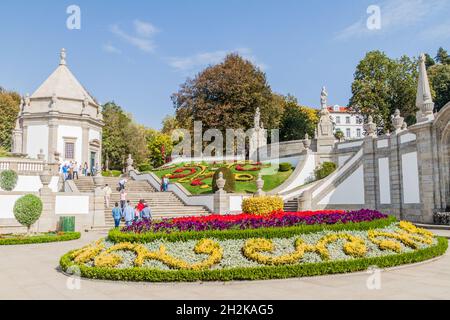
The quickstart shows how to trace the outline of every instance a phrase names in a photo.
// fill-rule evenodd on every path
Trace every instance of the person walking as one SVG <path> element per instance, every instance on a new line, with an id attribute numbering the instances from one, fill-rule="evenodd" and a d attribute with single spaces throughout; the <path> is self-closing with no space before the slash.
<path id="1" fill-rule="evenodd" d="M 123 215 L 125 219 L 126 226 L 131 226 L 133 223 L 135 216 L 135 211 L 133 207 L 131 206 L 131 202 L 128 200 L 126 205 L 123 211 Z"/>
<path id="2" fill-rule="evenodd" d="M 152 219 L 151 210 L 146 202 L 144 205 L 143 211 L 142 209 L 141 214 L 142 219 L 146 220 L 150 220 Z"/>
<path id="3" fill-rule="evenodd" d="M 62 170 L 62 171 L 64 178 L 65 182 L 68 178 L 68 167 L 66 163 L 64 165 L 63 163 Z"/>
<path id="4" fill-rule="evenodd" d="M 168 191 L 169 183 L 169 178 L 166 176 L 164 176 L 162 181 L 163 187 L 163 192 L 167 192 Z"/>
<path id="5" fill-rule="evenodd" d="M 109 208 L 110 206 L 110 200 L 112 192 L 112 190 L 109 186 L 107 183 L 103 189 L 104 197 L 106 208 Z"/>
<path id="6" fill-rule="evenodd" d="M 83 166 L 83 172 L 84 176 L 88 176 L 88 165 L 86 161 Z"/>
<path id="7" fill-rule="evenodd" d="M 73 180 L 74 170 L 74 166 L 72 160 L 69 164 L 69 168 L 68 177 L 69 180 Z"/>
<path id="8" fill-rule="evenodd" d="M 127 194 L 125 190 L 126 189 L 122 189 L 120 192 L 120 201 L 121 207 L 123 210 L 125 206 L 127 201 Z"/>
<path id="9" fill-rule="evenodd" d="M 120 207 L 119 206 L 119 202 L 118 204 L 116 201 L 115 206 L 112 210 L 112 214 L 115 224 L 115 228 L 117 228 L 121 225 L 120 224 L 123 212 L 122 211 Z"/>
<path id="10" fill-rule="evenodd" d="M 79 175 L 78 173 L 79 167 L 77 162 L 75 162 L 73 166 L 73 177 L 74 181 L 76 176 L 77 181 L 79 179 Z"/>
<path id="11" fill-rule="evenodd" d="M 119 181 L 118 186 L 119 184 L 119 192 L 125 189 L 127 181 L 125 178 L 123 178 Z"/>

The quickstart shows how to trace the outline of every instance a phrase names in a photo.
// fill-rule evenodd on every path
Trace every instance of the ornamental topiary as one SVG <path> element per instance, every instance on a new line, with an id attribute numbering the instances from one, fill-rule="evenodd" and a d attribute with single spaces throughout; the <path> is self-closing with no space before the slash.
<path id="1" fill-rule="evenodd" d="M 279 166 L 279 171 L 281 172 L 285 172 L 290 171 L 292 167 L 291 163 L 280 163 Z"/>
<path id="2" fill-rule="evenodd" d="M 317 180 L 320 180 L 325 178 L 331 174 L 335 171 L 337 167 L 335 163 L 331 162 L 324 162 L 317 167 L 314 172 Z"/>
<path id="3" fill-rule="evenodd" d="M 282 211 L 284 208 L 284 203 L 282 198 L 278 196 L 266 196 L 262 197 L 255 197 L 244 199 L 242 203 L 242 209 L 243 213 L 259 215 L 269 215 L 274 212 Z"/>
<path id="4" fill-rule="evenodd" d="M 6 191 L 11 191 L 16 187 L 18 179 L 18 176 L 16 172 L 12 170 L 5 170 L 0 173 L 0 188 Z"/>
<path id="5" fill-rule="evenodd" d="M 224 188 L 224 189 L 227 193 L 231 193 L 235 192 L 235 177 L 231 170 L 232 169 L 230 169 L 226 167 L 222 167 L 215 171 L 213 178 L 212 185 L 213 191 L 214 193 L 218 191 L 217 183 L 216 182 L 219 177 L 219 173 L 222 172 L 223 176 L 223 177 L 226 181 Z"/>
<path id="6" fill-rule="evenodd" d="M 33 224 L 38 221 L 41 215 L 43 209 L 43 205 L 41 199 L 34 195 L 29 194 L 22 197 L 17 200 L 15 204 L 13 209 L 16 220 L 21 224 L 27 227 L 27 234 L 30 234 L 30 229 Z"/>

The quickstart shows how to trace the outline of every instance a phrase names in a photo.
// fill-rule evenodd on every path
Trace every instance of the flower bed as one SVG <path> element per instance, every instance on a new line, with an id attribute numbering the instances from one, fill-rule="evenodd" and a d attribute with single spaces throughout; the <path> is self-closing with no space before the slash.
<path id="1" fill-rule="evenodd" d="M 448 249 L 447 239 L 434 237 L 429 231 L 417 228 L 408 222 L 395 222 L 383 227 L 364 230 L 356 228 L 357 224 L 352 225 L 356 229 L 346 228 L 338 230 L 321 230 L 311 233 L 300 233 L 276 237 L 271 236 L 248 238 L 237 236 L 231 239 L 204 238 L 195 240 L 168 242 L 163 239 L 143 243 L 115 242 L 110 239 L 102 240 L 78 250 L 67 253 L 59 261 L 64 272 L 74 265 L 78 267 L 83 277 L 98 279 L 159 282 L 164 281 L 217 281 L 240 280 L 273 279 L 359 271 L 374 266 L 381 268 L 422 261 L 441 255 Z M 372 221 L 359 224 L 375 223 Z"/>
<path id="2" fill-rule="evenodd" d="M 277 212 L 267 216 L 262 216 L 247 214 L 222 216 L 218 215 L 203 217 L 192 217 L 158 221 L 142 221 L 135 223 L 131 226 L 122 229 L 123 233 L 133 232 L 131 233 L 162 232 L 169 233 L 173 232 L 184 231 L 228 230 L 233 229 L 243 230 L 248 229 L 269 228 L 278 227 L 287 227 L 299 225 L 330 224 L 371 221 L 379 219 L 387 218 L 387 216 L 377 211 L 367 210 L 359 210 L 350 212 L 338 211 L 298 212 L 294 213 Z"/>
<path id="3" fill-rule="evenodd" d="M 42 243 L 59 242 L 75 240 L 80 238 L 81 234 L 78 232 L 51 232 L 47 233 L 29 236 L 21 235 L 6 235 L 0 236 L 0 245 L 12 245 L 33 244 Z"/>

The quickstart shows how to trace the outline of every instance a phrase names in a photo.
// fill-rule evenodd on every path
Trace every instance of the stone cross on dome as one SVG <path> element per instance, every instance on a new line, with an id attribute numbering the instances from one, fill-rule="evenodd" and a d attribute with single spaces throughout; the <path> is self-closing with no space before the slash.
<path id="1" fill-rule="evenodd" d="M 67 53 L 66 55 L 66 49 L 64 48 L 62 48 L 60 54 L 60 65 L 64 65 L 68 64 L 66 62 Z"/>

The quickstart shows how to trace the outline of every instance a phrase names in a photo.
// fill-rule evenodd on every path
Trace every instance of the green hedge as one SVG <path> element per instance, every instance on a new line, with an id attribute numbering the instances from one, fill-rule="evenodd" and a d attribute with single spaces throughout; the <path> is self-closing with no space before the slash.
<path id="1" fill-rule="evenodd" d="M 6 191 L 11 191 L 16 187 L 18 179 L 18 176 L 16 172 L 12 170 L 7 170 L 0 172 L 0 188 Z"/>
<path id="2" fill-rule="evenodd" d="M 286 172 L 292 169 L 292 167 L 291 163 L 280 163 L 279 166 L 279 171 L 282 172 Z"/>
<path id="3" fill-rule="evenodd" d="M 335 163 L 331 162 L 324 162 L 317 167 L 314 172 L 315 173 L 315 177 L 318 181 L 327 177 L 331 174 L 337 169 L 337 165 Z"/>
<path id="4" fill-rule="evenodd" d="M 288 238 L 296 235 L 317 232 L 324 230 L 336 231 L 349 230 L 366 230 L 378 228 L 384 228 L 397 221 L 393 215 L 386 218 L 367 222 L 327 225 L 300 225 L 291 227 L 271 228 L 248 229 L 244 230 L 235 229 L 231 230 L 219 230 L 199 231 L 181 232 L 165 233 L 161 232 L 157 233 L 150 232 L 139 234 L 131 232 L 122 232 L 118 229 L 112 229 L 108 235 L 109 240 L 118 243 L 122 242 L 141 243 L 151 242 L 159 239 L 163 239 L 172 242 L 194 240 L 199 240 L 205 238 L 212 238 L 220 240 L 233 239 L 266 238 Z"/>
<path id="5" fill-rule="evenodd" d="M 364 258 L 352 260 L 344 260 L 327 262 L 280 266 L 265 266 L 249 268 L 237 268 L 217 270 L 194 271 L 190 270 L 162 270 L 138 268 L 117 269 L 109 268 L 88 267 L 84 265 L 79 265 L 81 276 L 86 278 L 95 279 L 121 281 L 174 282 L 215 281 L 248 280 L 260 280 L 279 279 L 303 277 L 363 271 L 373 266 L 380 268 L 384 268 L 407 264 L 415 263 L 431 259 L 444 254 L 448 247 L 448 240 L 439 236 L 437 245 L 412 252 L 381 257 Z M 69 252 L 60 259 L 60 265 L 63 271 L 67 271 L 70 266 L 75 265 L 71 260 L 70 256 L 72 252 Z"/>
<path id="6" fill-rule="evenodd" d="M 122 173 L 121 171 L 115 170 L 111 170 L 107 171 L 103 171 L 102 174 L 103 177 L 120 177 Z"/>
<path id="7" fill-rule="evenodd" d="M 68 232 L 61 235 L 47 235 L 49 234 L 43 235 L 26 237 L 8 238 L 0 238 L 0 245 L 14 245 L 33 244 L 44 243 L 69 241 L 79 239 L 82 235 L 78 232 Z"/>

